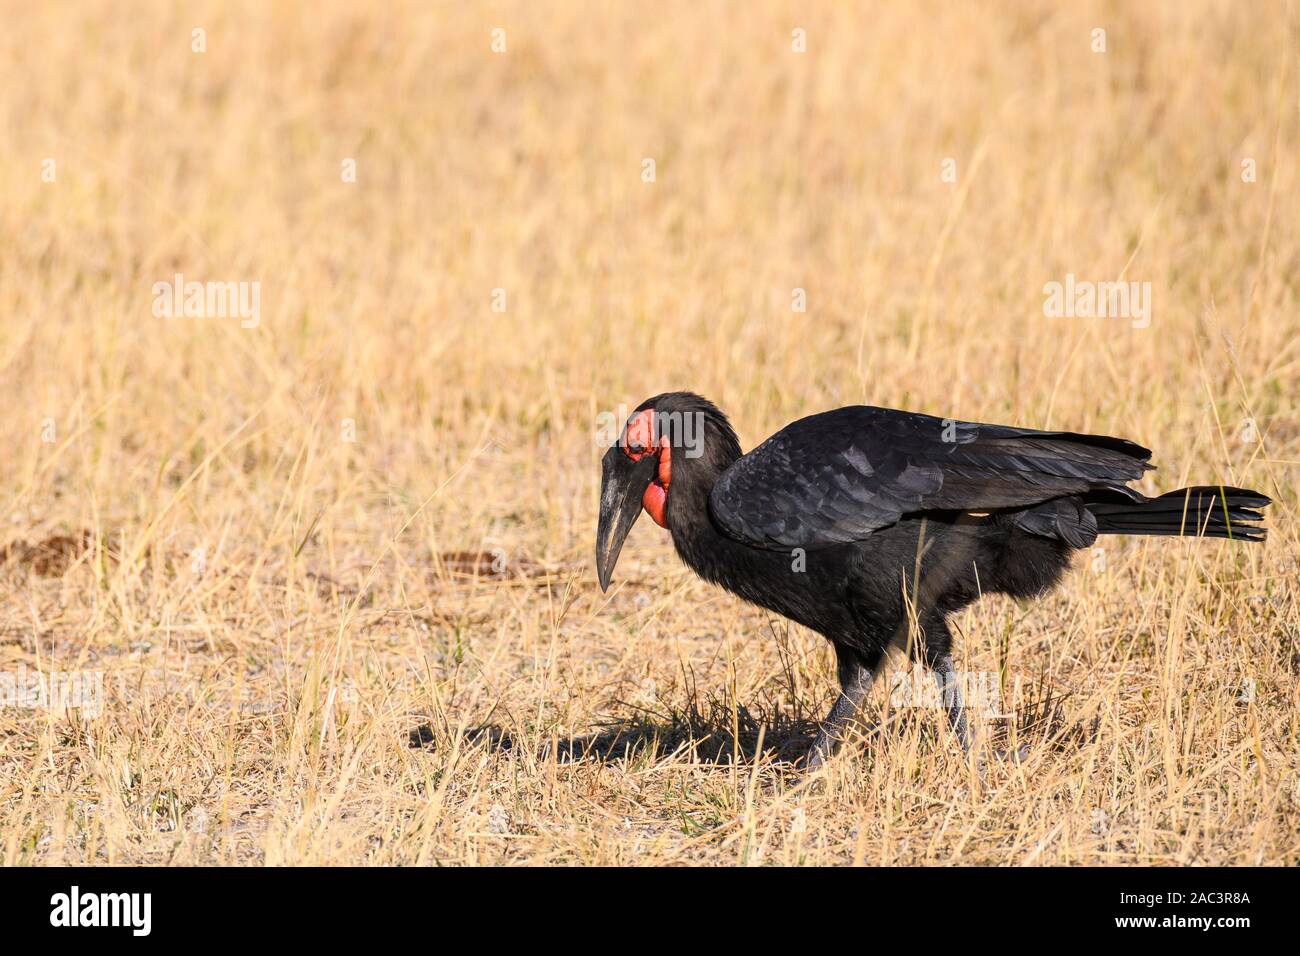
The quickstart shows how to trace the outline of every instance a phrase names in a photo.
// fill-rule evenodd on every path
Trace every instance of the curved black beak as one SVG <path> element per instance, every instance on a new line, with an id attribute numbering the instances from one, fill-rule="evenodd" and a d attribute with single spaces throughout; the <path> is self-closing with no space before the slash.
<path id="1" fill-rule="evenodd" d="M 656 474 L 658 455 L 648 454 L 635 463 L 622 450 L 619 444 L 615 444 L 605 455 L 602 464 L 602 478 L 599 519 L 596 543 L 596 564 L 601 591 L 607 590 L 624 540 L 641 512 L 644 492 Z"/>

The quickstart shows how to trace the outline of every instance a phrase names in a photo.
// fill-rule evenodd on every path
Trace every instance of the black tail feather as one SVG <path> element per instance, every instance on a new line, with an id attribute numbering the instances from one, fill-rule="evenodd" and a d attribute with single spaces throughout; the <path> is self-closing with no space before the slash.
<path id="1" fill-rule="evenodd" d="M 1140 502 L 1087 502 L 1088 510 L 1096 517 L 1098 532 L 1104 534 L 1198 536 L 1253 541 L 1265 540 L 1267 530 L 1257 524 L 1264 519 L 1259 510 L 1270 504 L 1271 499 L 1255 491 L 1230 487 L 1194 486 Z"/>

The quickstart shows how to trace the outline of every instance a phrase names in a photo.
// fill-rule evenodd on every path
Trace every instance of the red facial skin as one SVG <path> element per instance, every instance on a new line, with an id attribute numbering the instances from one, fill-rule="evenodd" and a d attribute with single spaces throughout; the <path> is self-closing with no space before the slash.
<path id="1" fill-rule="evenodd" d="M 671 447 L 667 441 L 657 441 L 655 437 L 653 411 L 648 409 L 640 412 L 628 423 L 622 444 L 623 452 L 634 461 L 639 461 L 647 454 L 658 453 L 659 461 L 656 479 L 648 485 L 643 495 L 643 508 L 660 527 L 667 528 L 665 510 L 668 490 L 671 480 Z"/>

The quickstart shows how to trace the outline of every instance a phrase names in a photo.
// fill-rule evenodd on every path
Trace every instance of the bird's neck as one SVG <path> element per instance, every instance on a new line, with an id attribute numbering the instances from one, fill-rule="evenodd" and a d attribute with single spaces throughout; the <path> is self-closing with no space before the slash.
<path id="1" fill-rule="evenodd" d="M 666 507 L 667 526 L 672 536 L 675 549 L 684 562 L 703 578 L 712 582 L 724 584 L 729 564 L 739 557 L 739 552 L 751 550 L 721 534 L 712 518 L 709 507 L 709 495 L 720 476 L 741 455 L 738 447 L 710 448 L 706 446 L 705 453 L 693 458 L 676 453 L 673 462 L 673 476 Z"/>

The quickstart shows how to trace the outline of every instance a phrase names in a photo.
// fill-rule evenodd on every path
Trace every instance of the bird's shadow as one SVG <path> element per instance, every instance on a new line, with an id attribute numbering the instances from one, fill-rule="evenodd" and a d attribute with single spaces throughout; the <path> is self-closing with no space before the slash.
<path id="1" fill-rule="evenodd" d="M 463 740 L 499 753 L 517 752 L 528 745 L 538 759 L 555 759 L 561 763 L 613 764 L 636 759 L 654 760 L 676 755 L 699 763 L 722 764 L 763 762 L 794 765 L 805 754 L 816 731 L 817 723 L 799 714 L 790 714 L 777 707 L 761 706 L 751 710 L 742 705 L 733 707 L 721 700 L 711 699 L 702 707 L 693 702 L 682 710 L 665 714 L 638 710 L 630 719 L 612 721 L 593 733 L 547 737 L 539 732 L 533 744 L 522 743 L 519 735 L 497 724 L 485 724 L 465 730 Z M 410 747 L 435 751 L 449 744 L 448 734 L 439 734 L 430 723 L 426 723 L 409 732 Z"/>
<path id="2" fill-rule="evenodd" d="M 819 726 L 793 697 L 758 699 L 750 706 L 734 703 L 725 695 L 700 699 L 692 693 L 684 705 L 663 710 L 650 710 L 619 702 L 631 712 L 630 718 L 610 721 L 593 733 L 561 736 L 537 730 L 524 736 L 493 722 L 464 730 L 461 741 L 497 753 L 517 753 L 529 747 L 537 759 L 554 759 L 561 763 L 615 764 L 635 760 L 660 760 L 674 755 L 695 763 L 723 765 L 762 763 L 792 767 L 803 760 Z M 1013 719 L 1019 740 L 1039 738 L 1055 750 L 1074 750 L 1098 739 L 1098 720 L 1070 722 L 1064 705 L 1069 695 L 1055 692 L 1045 677 L 1031 684 Z M 917 719 L 916 711 L 873 721 L 864 714 L 854 727 L 860 743 L 868 746 L 883 734 L 900 735 L 906 719 Z M 426 722 L 408 733 L 411 748 L 433 751 L 449 749 L 454 735 L 445 728 L 441 734 Z M 946 731 L 936 716 L 921 729 L 935 746 Z M 1009 726 L 989 726 L 992 745 L 1005 741 Z"/>

